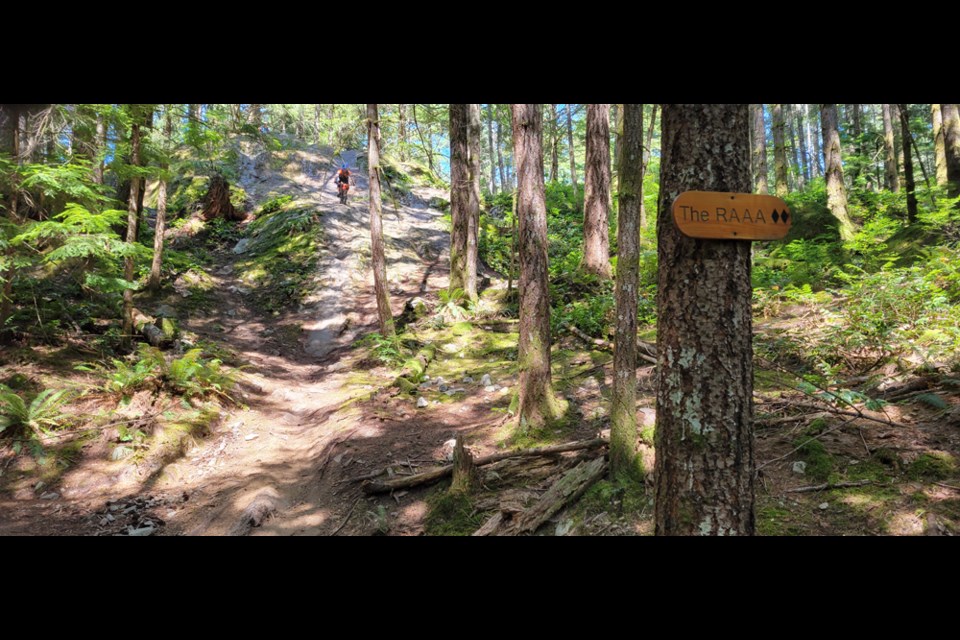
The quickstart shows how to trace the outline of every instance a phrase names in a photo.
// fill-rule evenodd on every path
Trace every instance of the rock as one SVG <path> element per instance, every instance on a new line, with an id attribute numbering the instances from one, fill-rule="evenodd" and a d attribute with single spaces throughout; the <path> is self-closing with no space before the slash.
<path id="1" fill-rule="evenodd" d="M 555 530 L 555 536 L 565 536 L 573 529 L 574 525 L 574 521 L 571 519 L 567 519 L 558 523 Z"/>
<path id="2" fill-rule="evenodd" d="M 220 269 L 215 272 L 220 275 L 229 275 L 233 273 L 234 269 L 233 265 L 228 264 L 220 268 Z"/>
<path id="3" fill-rule="evenodd" d="M 446 392 L 448 391 L 450 387 L 448 385 L 444 384 L 440 384 L 439 386 L 438 384 L 438 390 L 441 392 Z"/>
<path id="4" fill-rule="evenodd" d="M 445 385 L 445 380 L 442 376 L 438 376 L 433 382 L 434 385 L 439 387 Z"/>
<path id="5" fill-rule="evenodd" d="M 243 438 L 247 441 L 255 440 L 258 436 L 258 434 L 254 433 L 250 434 L 249 434 Z"/>
<path id="6" fill-rule="evenodd" d="M 487 387 L 491 386 L 493 384 L 492 381 L 491 377 L 489 374 L 485 374 L 481 377 L 480 384 L 481 386 Z"/>
<path id="7" fill-rule="evenodd" d="M 804 475 L 807 463 L 803 461 L 797 461 L 793 463 L 792 468 L 793 472 L 797 474 Z"/>
<path id="8" fill-rule="evenodd" d="M 131 525 L 127 530 L 129 536 L 139 537 L 150 536 L 156 531 L 156 527 L 152 526 L 148 526 L 140 528 L 133 528 Z"/>
<path id="9" fill-rule="evenodd" d="M 236 244 L 232 251 L 236 254 L 240 254 L 244 253 L 248 250 L 250 242 L 250 238 L 243 238 Z"/>
<path id="10" fill-rule="evenodd" d="M 55 500 L 59 498 L 60 494 L 56 492 L 51 491 L 43 494 L 40 497 L 41 500 Z"/>
<path id="11" fill-rule="evenodd" d="M 112 515 L 108 513 L 105 517 L 104 519 L 108 522 L 112 522 L 116 520 L 116 518 Z"/>
<path id="12" fill-rule="evenodd" d="M 459 393 L 465 393 L 467 389 L 461 388 L 450 388 L 445 391 L 446 396 L 452 396 Z"/>
<path id="13" fill-rule="evenodd" d="M 493 393 L 497 391 L 499 387 L 492 385 L 490 386 L 486 386 L 483 390 L 488 393 Z"/>
<path id="14" fill-rule="evenodd" d="M 464 376 L 462 380 L 463 384 L 470 384 L 474 382 L 473 378 L 469 376 Z"/>
<path id="15" fill-rule="evenodd" d="M 821 510 L 825 510 L 829 508 L 829 503 L 825 502 L 821 503 L 820 503 L 818 507 Z"/>
<path id="16" fill-rule="evenodd" d="M 424 408 L 428 406 L 428 401 L 423 396 L 419 397 L 416 404 L 417 408 Z"/>
<path id="17" fill-rule="evenodd" d="M 428 375 L 425 375 L 424 374 L 423 379 L 425 382 L 429 382 L 431 379 L 432 378 Z"/>
<path id="18" fill-rule="evenodd" d="M 237 311 L 234 309 L 229 309 L 226 311 L 226 315 L 230 317 L 234 317 L 237 315 Z"/>
<path id="19" fill-rule="evenodd" d="M 165 304 L 160 304 L 156 309 L 153 314 L 155 316 L 161 318 L 170 318 L 175 319 L 178 317 L 176 311 L 172 306 Z"/>

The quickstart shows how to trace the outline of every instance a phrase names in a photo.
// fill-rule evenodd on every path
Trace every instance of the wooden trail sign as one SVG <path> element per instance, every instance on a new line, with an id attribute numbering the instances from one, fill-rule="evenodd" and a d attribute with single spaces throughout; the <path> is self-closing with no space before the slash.
<path id="1" fill-rule="evenodd" d="M 689 237 L 707 239 L 758 240 L 776 240 L 785 237 L 792 225 L 793 216 L 785 202 L 780 198 L 767 195 L 698 191 L 685 191 L 677 197 L 673 205 L 674 220 L 683 234 Z"/>

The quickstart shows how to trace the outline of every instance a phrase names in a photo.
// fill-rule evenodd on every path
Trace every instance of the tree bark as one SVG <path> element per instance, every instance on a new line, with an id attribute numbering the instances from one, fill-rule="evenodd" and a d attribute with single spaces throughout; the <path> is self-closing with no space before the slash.
<path id="1" fill-rule="evenodd" d="M 614 124 L 613 133 L 614 142 L 612 175 L 616 181 L 615 191 L 618 195 L 620 187 L 620 160 L 623 131 L 623 105 L 619 104 L 612 104 L 612 120 Z"/>
<path id="2" fill-rule="evenodd" d="M 103 185 L 104 181 L 104 153 L 107 143 L 107 131 L 105 119 L 102 113 L 98 113 L 96 119 L 96 145 L 94 157 L 93 174 L 93 181 L 97 184 Z"/>
<path id="3" fill-rule="evenodd" d="M 617 246 L 618 250 L 615 288 L 616 308 L 614 363 L 614 381 L 611 399 L 611 444 L 610 449 L 611 475 L 615 477 L 632 471 L 636 453 L 637 423 L 636 419 L 637 355 L 636 339 L 637 331 L 637 292 L 639 272 L 640 205 L 643 198 L 643 104 L 623 104 L 621 110 L 623 123 L 620 162 L 621 176 L 619 197 Z"/>
<path id="4" fill-rule="evenodd" d="M 931 110 L 934 144 L 935 150 L 936 181 L 938 186 L 944 186 L 948 183 L 947 174 L 947 169 L 945 139 L 941 106 L 940 104 L 931 104 Z"/>
<path id="5" fill-rule="evenodd" d="M 578 193 L 576 166 L 576 160 L 574 142 L 572 119 L 572 111 L 573 105 L 566 103 L 566 118 L 567 124 L 568 146 L 569 159 L 570 163 L 571 180 L 573 191 L 573 197 L 575 203 L 577 201 Z"/>
<path id="6" fill-rule="evenodd" d="M 947 193 L 950 198 L 960 196 L 960 111 L 957 104 L 941 104 L 941 108 L 943 119 L 944 140 L 947 174 Z"/>
<path id="7" fill-rule="evenodd" d="M 835 104 L 821 104 L 821 119 L 823 138 L 823 146 L 826 165 L 825 169 L 828 197 L 828 207 L 832 215 L 838 220 L 841 239 L 845 241 L 852 241 L 855 231 L 855 227 L 847 212 L 847 199 L 843 176 L 840 139 L 837 121 L 837 110 Z"/>
<path id="8" fill-rule="evenodd" d="M 15 251 L 13 245 L 8 245 L 6 251 L 7 265 L 3 275 L 3 293 L 0 300 L 0 335 L 5 334 L 6 324 L 13 311 L 13 283 L 16 276 L 16 269 L 14 263 Z M 21 162 L 20 151 L 20 111 L 15 104 L 13 108 L 8 107 L 4 109 L 9 117 L 10 121 L 10 154 L 15 166 L 19 168 Z M 19 173 L 13 172 L 7 206 L 7 215 L 12 223 L 16 225 L 20 223 L 18 211 L 19 201 Z"/>
<path id="9" fill-rule="evenodd" d="M 470 493 L 475 489 L 479 482 L 477 467 L 471 455 L 464 446 L 462 434 L 457 434 L 453 454 L 453 466 L 451 486 L 449 490 L 450 493 Z"/>
<path id="10" fill-rule="evenodd" d="M 847 112 L 847 116 L 851 125 L 851 134 L 853 138 L 853 150 L 858 159 L 853 165 L 851 169 L 851 182 L 855 184 L 859 175 L 860 169 L 860 160 L 863 156 L 862 135 L 861 108 L 861 104 L 846 104 Z"/>
<path id="11" fill-rule="evenodd" d="M 481 189 L 482 163 L 481 165 L 482 149 L 481 140 L 482 130 L 480 104 L 469 104 L 467 112 L 469 184 L 467 186 L 467 212 L 468 231 L 466 260 L 467 266 L 465 291 L 468 297 L 473 300 L 478 300 L 478 243 Z"/>
<path id="12" fill-rule="evenodd" d="M 658 297 L 658 353 L 655 526 L 657 535 L 753 535 L 755 527 L 754 502 L 755 469 L 752 426 L 753 408 L 751 246 L 749 242 L 693 239 L 682 235 L 673 221 L 672 208 L 675 197 L 687 190 L 748 192 L 752 186 L 748 140 L 749 114 L 748 105 L 701 105 L 663 105 L 663 154 L 658 225 L 659 286 Z"/>
<path id="13" fill-rule="evenodd" d="M 890 104 L 883 104 L 882 107 L 884 134 L 883 139 L 885 156 L 884 167 L 884 186 L 886 189 L 896 193 L 900 188 L 894 137 Z"/>
<path id="14" fill-rule="evenodd" d="M 496 153 L 494 146 L 493 129 L 493 117 L 491 105 L 487 103 L 486 108 L 488 143 L 488 155 L 490 168 L 489 183 L 489 191 L 492 195 L 497 193 L 496 169 L 496 161 L 495 157 Z"/>
<path id="15" fill-rule="evenodd" d="M 496 151 L 500 182 L 500 188 L 503 190 L 512 190 L 512 186 L 507 182 L 504 165 L 502 150 L 502 129 L 500 115 L 500 106 L 498 103 L 495 110 L 496 116 Z"/>
<path id="16" fill-rule="evenodd" d="M 795 189 L 802 189 L 804 185 L 804 178 L 799 157 L 799 146 L 797 138 L 797 132 L 798 128 L 794 126 L 794 118 L 792 117 L 793 105 L 786 106 L 786 112 L 785 116 L 787 121 L 790 141 L 792 163 L 789 175 L 793 178 L 793 182 Z"/>
<path id="17" fill-rule="evenodd" d="M 812 104 L 808 104 L 807 136 L 809 145 L 812 150 L 813 157 L 811 163 L 812 178 L 818 178 L 823 176 L 823 168 L 821 156 L 820 139 L 820 127 L 818 123 L 818 111 Z"/>
<path id="18" fill-rule="evenodd" d="M 162 174 L 159 181 L 157 211 L 154 240 L 154 252 L 148 286 L 152 290 L 159 290 L 161 283 L 162 258 L 164 247 L 164 238 L 166 222 L 167 195 L 168 181 L 166 173 L 168 169 L 168 164 L 165 159 L 161 164 Z M 173 128 L 171 105 L 167 105 L 164 121 L 164 141 L 169 146 L 171 141 Z"/>
<path id="19" fill-rule="evenodd" d="M 558 147 L 559 147 L 557 119 L 557 104 L 550 104 L 550 123 L 551 145 L 551 160 L 549 182 L 556 182 L 559 178 L 559 158 Z"/>
<path id="20" fill-rule="evenodd" d="M 367 104 L 369 194 L 369 205 L 371 240 L 371 258 L 380 332 L 384 337 L 391 337 L 395 335 L 394 321 L 390 304 L 385 261 L 385 249 L 383 236 L 380 173 L 380 129 L 378 104 Z"/>
<path id="21" fill-rule="evenodd" d="M 400 161 L 406 161 L 406 148 L 407 144 L 406 133 L 406 104 L 398 104 L 398 118 L 399 152 Z"/>
<path id="22" fill-rule="evenodd" d="M 797 141 L 800 146 L 800 160 L 801 170 L 800 174 L 803 178 L 803 185 L 810 183 L 810 154 L 807 149 L 807 143 L 806 130 L 803 125 L 803 110 L 799 104 L 793 105 L 793 116 L 796 123 Z"/>
<path id="23" fill-rule="evenodd" d="M 138 207 L 140 187 L 140 181 L 137 177 L 130 180 L 130 191 L 128 201 L 128 213 L 126 237 L 126 242 L 132 244 L 137 241 L 138 229 Z M 128 288 L 123 291 L 123 321 L 122 330 L 124 342 L 129 345 L 132 337 L 134 327 L 133 308 L 133 290 Z M 139 167 L 141 151 L 140 120 L 134 112 L 131 119 L 131 151 L 130 164 L 134 167 Z M 134 260 L 132 256 L 124 258 L 124 279 L 128 282 L 134 282 Z"/>
<path id="24" fill-rule="evenodd" d="M 560 417 L 562 408 L 552 389 L 551 371 L 547 237 L 542 144 L 542 108 L 536 104 L 513 104 L 512 109 L 512 125 L 518 176 L 518 198 L 520 273 L 519 283 L 520 301 L 519 361 L 520 367 L 519 394 L 519 429 L 521 433 L 541 428 Z"/>
<path id="25" fill-rule="evenodd" d="M 786 196 L 789 192 L 787 173 L 787 161 L 785 143 L 785 123 L 782 104 L 771 104 L 772 118 L 772 128 L 774 144 L 775 186 L 775 195 L 782 198 Z"/>
<path id="26" fill-rule="evenodd" d="M 902 131 L 901 138 L 903 149 L 904 171 L 904 184 L 907 194 L 908 223 L 912 224 L 916 222 L 918 210 L 918 205 L 915 190 L 915 184 L 910 146 L 911 136 L 909 125 L 909 113 L 906 104 L 899 104 L 897 109 L 899 114 L 901 127 Z"/>
<path id="27" fill-rule="evenodd" d="M 451 210 L 452 225 L 451 232 L 449 291 L 460 289 L 473 299 L 476 295 L 475 236 L 473 240 L 474 252 L 473 278 L 471 283 L 470 268 L 471 223 L 473 214 L 473 180 L 471 174 L 471 104 L 449 104 L 449 115 Z"/>
<path id="28" fill-rule="evenodd" d="M 585 160 L 584 247 L 581 268 L 586 272 L 608 280 L 611 274 L 609 255 L 609 211 L 610 185 L 609 104 L 587 104 L 586 158 Z"/>

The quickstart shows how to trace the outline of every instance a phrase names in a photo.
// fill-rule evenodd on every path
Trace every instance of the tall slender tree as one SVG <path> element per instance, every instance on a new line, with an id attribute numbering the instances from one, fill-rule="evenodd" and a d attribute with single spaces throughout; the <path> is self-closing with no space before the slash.
<path id="1" fill-rule="evenodd" d="M 622 172 L 619 193 L 617 240 L 618 253 L 615 288 L 616 314 L 613 388 L 611 398 L 611 442 L 610 447 L 611 475 L 615 477 L 631 470 L 634 462 L 637 432 L 636 409 L 636 368 L 637 302 L 639 271 L 640 205 L 643 198 L 643 104 L 623 104 L 619 110 L 622 117 L 620 157 L 618 164 Z"/>
<path id="2" fill-rule="evenodd" d="M 942 113 L 940 104 L 931 104 L 931 113 L 935 153 L 936 181 L 938 186 L 944 186 L 948 183 L 947 176 L 947 171 L 946 152 Z"/>
<path id="3" fill-rule="evenodd" d="M 803 175 L 799 154 L 799 145 L 797 139 L 797 129 L 794 125 L 794 119 L 792 116 L 793 105 L 787 105 L 785 109 L 785 115 L 787 122 L 787 127 L 789 134 L 792 161 L 791 168 L 789 173 L 793 180 L 793 183 L 796 189 L 802 189 L 804 184 Z"/>
<path id="4" fill-rule="evenodd" d="M 406 104 L 398 104 L 398 125 L 399 147 L 399 156 L 401 161 L 406 161 L 407 136 L 406 127 Z"/>
<path id="5" fill-rule="evenodd" d="M 471 104 L 450 104 L 449 111 L 451 210 L 450 287 L 450 291 L 461 290 L 472 298 L 476 296 L 476 237 L 471 242 L 471 231 L 473 211 L 473 179 L 471 173 L 471 132 L 470 118 Z M 473 258 L 473 276 L 471 279 L 471 253 Z M 471 243 L 475 250 L 471 252 Z"/>
<path id="6" fill-rule="evenodd" d="M 663 148 L 658 226 L 658 353 L 655 526 L 657 535 L 752 535 L 755 529 L 752 412 L 753 407 L 751 247 L 749 241 L 697 240 L 683 235 L 673 222 L 672 206 L 678 194 L 690 190 L 750 192 L 749 105 L 663 105 Z"/>
<path id="7" fill-rule="evenodd" d="M 517 215 L 519 219 L 520 291 L 519 351 L 518 358 L 520 363 L 519 404 L 520 432 L 539 428 L 559 417 L 564 409 L 553 391 L 550 370 L 550 321 L 546 217 L 542 143 L 542 107 L 537 104 L 513 104 L 512 109 L 513 136 L 518 177 Z"/>
<path id="8" fill-rule="evenodd" d="M 789 192 L 787 173 L 787 160 L 785 142 L 785 121 L 782 104 L 771 104 L 772 120 L 772 128 L 774 144 L 774 163 L 775 185 L 775 194 L 779 197 L 785 197 Z"/>
<path id="9" fill-rule="evenodd" d="M 859 176 L 861 159 L 863 157 L 861 104 L 848 104 L 846 106 L 853 146 L 853 153 L 858 160 L 851 165 L 851 181 L 855 184 Z"/>
<path id="10" fill-rule="evenodd" d="M 493 128 L 493 117 L 491 104 L 486 105 L 487 130 L 488 138 L 488 154 L 490 171 L 489 178 L 489 191 L 492 195 L 497 193 L 496 169 L 497 168 L 495 156 L 496 152 L 494 147 Z"/>
<path id="11" fill-rule="evenodd" d="M 130 165 L 138 170 L 141 165 L 141 124 L 145 105 L 131 104 L 128 109 L 131 124 L 130 147 Z M 140 201 L 140 190 L 141 186 L 139 178 L 135 177 L 130 180 L 130 190 L 128 200 L 128 212 L 126 238 L 126 242 L 132 244 L 136 242 L 138 237 L 138 205 Z M 133 314 L 133 290 L 128 288 L 123 291 L 123 324 L 122 329 L 125 343 L 130 344 L 134 329 Z M 124 279 L 128 282 L 134 282 L 134 259 L 131 255 L 124 258 Z"/>
<path id="12" fill-rule="evenodd" d="M 804 110 L 801 105 L 795 104 L 792 106 L 794 114 L 797 137 L 799 145 L 803 183 L 809 183 L 811 178 L 808 148 L 806 136 L 806 129 L 804 125 Z"/>
<path id="13" fill-rule="evenodd" d="M 640 177 L 641 185 L 645 178 L 652 152 L 652 146 L 655 127 L 657 122 L 659 104 L 653 104 L 651 108 L 651 114 L 646 136 L 644 143 L 642 169 Z M 640 230 L 646 229 L 647 224 L 647 218 L 644 199 L 640 199 Z"/>
<path id="14" fill-rule="evenodd" d="M 506 190 L 512 190 L 512 187 L 506 178 L 502 149 L 503 139 L 502 135 L 501 114 L 500 104 L 497 104 L 495 109 L 496 115 L 496 148 L 497 158 L 501 189 Z"/>
<path id="15" fill-rule="evenodd" d="M 168 147 L 162 150 L 163 158 L 160 164 L 160 172 L 157 196 L 157 209 L 154 239 L 154 251 L 148 283 L 148 288 L 152 290 L 160 289 L 161 282 L 161 273 L 166 221 L 168 178 L 167 173 L 169 169 L 167 157 L 170 151 L 169 147 L 173 131 L 172 109 L 173 105 L 168 104 L 165 107 L 163 137 L 164 146 Z"/>
<path id="16" fill-rule="evenodd" d="M 574 200 L 576 201 L 578 191 L 576 167 L 576 158 L 574 142 L 572 115 L 573 104 L 565 104 L 568 142 L 568 151 L 570 164 L 571 180 Z"/>
<path id="17" fill-rule="evenodd" d="M 823 176 L 823 169 L 821 157 L 820 140 L 820 128 L 818 120 L 818 108 L 812 104 L 808 104 L 807 107 L 808 116 L 807 121 L 807 133 L 808 145 L 812 151 L 811 172 L 813 178 L 818 178 Z"/>
<path id="18" fill-rule="evenodd" d="M 910 130 L 909 117 L 909 112 L 906 104 L 897 104 L 897 110 L 899 115 L 901 128 L 902 128 L 901 141 L 903 148 L 904 184 L 907 194 L 908 222 L 912 224 L 916 221 L 918 210 L 918 205 L 915 190 L 915 183 L 910 146 L 912 137 Z"/>
<path id="19" fill-rule="evenodd" d="M 550 126 L 551 156 L 550 173 L 549 182 L 556 182 L 559 178 L 559 128 L 557 125 L 557 117 L 558 119 L 556 104 L 550 104 Z"/>
<path id="20" fill-rule="evenodd" d="M 825 160 L 825 173 L 827 185 L 828 201 L 828 207 L 832 215 L 838 220 L 840 236 L 845 241 L 851 241 L 854 235 L 855 227 L 847 211 L 847 203 L 846 190 L 844 185 L 840 138 L 838 127 L 837 109 L 835 104 L 821 104 L 821 119 L 823 135 L 823 145 Z"/>
<path id="21" fill-rule="evenodd" d="M 899 182 L 899 174 L 897 164 L 897 158 L 895 148 L 894 131 L 892 121 L 891 104 L 882 104 L 882 113 L 884 134 L 883 138 L 884 150 L 884 187 L 888 190 L 895 192 L 899 192 L 900 187 Z"/>
<path id="22" fill-rule="evenodd" d="M 948 197 L 955 197 L 960 196 L 960 110 L 957 104 L 941 104 L 941 108 L 943 119 L 944 140 L 947 175 L 947 189 Z"/>
<path id="23" fill-rule="evenodd" d="M 481 136 L 482 132 L 480 104 L 469 104 L 467 111 L 468 157 L 469 184 L 467 186 L 467 222 L 468 232 L 466 254 L 467 267 L 465 292 L 470 299 L 474 300 L 478 299 L 478 280 L 477 276 L 478 260 L 478 241 L 481 189 L 481 159 L 482 153 Z"/>
<path id="24" fill-rule="evenodd" d="M 610 193 L 609 104 L 587 104 L 586 160 L 585 158 L 584 248 L 582 266 L 584 271 L 606 279 L 611 275 L 609 255 L 609 212 L 608 208 Z"/>
<path id="25" fill-rule="evenodd" d="M 382 336 L 395 336 L 395 328 L 390 303 L 386 272 L 385 246 L 383 236 L 380 173 L 380 129 L 378 104 L 367 104 L 368 150 L 369 194 L 369 205 L 371 240 L 371 263 L 373 271 L 380 332 Z"/>

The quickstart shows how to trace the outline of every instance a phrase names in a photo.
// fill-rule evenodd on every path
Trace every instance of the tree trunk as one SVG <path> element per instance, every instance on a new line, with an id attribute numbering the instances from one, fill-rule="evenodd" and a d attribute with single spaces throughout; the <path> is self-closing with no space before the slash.
<path id="1" fill-rule="evenodd" d="M 13 311 L 13 284 L 16 273 L 14 262 L 14 248 L 11 244 L 7 246 L 6 253 L 7 266 L 3 274 L 3 293 L 0 302 L 0 335 L 5 334 L 6 324 Z M 11 158 L 17 168 L 21 163 L 20 152 L 20 112 L 16 105 L 12 108 L 4 108 L 10 118 L 10 150 Z M 7 207 L 7 215 L 14 226 L 20 222 L 18 211 L 19 199 L 19 174 L 15 172 L 12 177 Z"/>
<path id="2" fill-rule="evenodd" d="M 851 184 L 856 184 L 859 175 L 861 159 L 863 155 L 863 151 L 861 135 L 862 135 L 861 112 L 859 104 L 846 104 L 846 117 L 850 127 L 850 136 L 852 139 L 851 150 L 857 159 L 850 168 L 850 174 Z"/>
<path id="3" fill-rule="evenodd" d="M 785 115 L 787 120 L 790 140 L 792 164 L 790 174 L 793 178 L 793 184 L 797 190 L 802 189 L 804 184 L 803 178 L 803 174 L 800 163 L 797 136 L 797 129 L 794 125 L 794 118 L 792 116 L 793 105 L 788 105 L 786 109 L 787 113 Z"/>
<path id="4" fill-rule="evenodd" d="M 489 179 L 489 191 L 492 195 L 497 193 L 495 147 L 494 149 L 493 126 L 493 117 L 491 105 L 487 103 L 486 108 L 488 143 L 488 154 L 490 170 Z"/>
<path id="5" fill-rule="evenodd" d="M 126 237 L 126 242 L 132 244 L 137 241 L 138 231 L 138 206 L 140 191 L 140 180 L 135 178 L 130 181 L 130 191 L 128 201 L 128 213 Z M 123 291 L 123 323 L 122 330 L 124 342 L 129 345 L 133 334 L 133 290 L 128 288 Z M 140 123 L 136 115 L 132 113 L 131 124 L 131 153 L 130 164 L 134 167 L 140 167 L 141 144 L 140 135 Z M 128 282 L 134 282 L 134 259 L 131 255 L 124 259 L 124 279 Z"/>
<path id="6" fill-rule="evenodd" d="M 885 156 L 884 169 L 884 186 L 886 189 L 896 193 L 900 190 L 897 162 L 890 104 L 882 104 L 884 134 L 883 139 Z"/>
<path id="7" fill-rule="evenodd" d="M 550 104 L 550 123 L 551 145 L 551 161 L 549 182 L 556 182 L 559 178 L 559 158 L 558 147 L 559 147 L 557 119 L 557 104 Z"/>
<path id="8" fill-rule="evenodd" d="M 798 143 L 800 148 L 801 172 L 804 184 L 808 184 L 811 179 L 808 148 L 805 134 L 806 130 L 804 126 L 803 117 L 804 111 L 800 105 L 793 105 L 797 136 Z"/>
<path id="9" fill-rule="evenodd" d="M 611 399 L 611 442 L 610 449 L 611 475 L 615 478 L 622 474 L 631 472 L 636 454 L 637 423 L 636 418 L 636 367 L 637 303 L 639 272 L 640 205 L 643 198 L 643 104 L 623 104 L 621 111 L 623 117 L 620 164 L 621 176 L 619 196 L 617 242 L 618 252 L 615 287 L 616 313 L 614 362 L 614 381 Z"/>
<path id="10" fill-rule="evenodd" d="M 855 227 L 847 212 L 847 199 L 843 176 L 840 139 L 837 120 L 836 104 L 821 104 L 821 118 L 828 199 L 828 207 L 832 215 L 838 220 L 840 236 L 845 241 L 851 241 L 854 235 Z"/>
<path id="11" fill-rule="evenodd" d="M 642 183 L 645 178 L 652 151 L 652 142 L 657 119 L 659 104 L 653 104 L 651 110 L 651 116 L 644 144 L 642 172 L 640 178 Z M 640 204 L 640 227 L 641 231 L 647 227 L 647 218 L 644 198 L 641 197 Z M 641 245 L 642 243 L 642 235 L 641 237 Z"/>
<path id="12" fill-rule="evenodd" d="M 479 485 L 479 477 L 476 465 L 471 455 L 464 446 L 462 434 L 457 434 L 453 454 L 453 465 L 451 485 L 449 489 L 449 493 L 470 493 Z"/>
<path id="13" fill-rule="evenodd" d="M 97 145 L 95 150 L 93 170 L 93 181 L 97 184 L 103 185 L 104 179 L 104 155 L 107 144 L 107 132 L 106 123 L 103 114 L 98 113 L 96 123 L 96 135 Z"/>
<path id="14" fill-rule="evenodd" d="M 519 386 L 519 427 L 521 433 L 541 428 L 559 418 L 563 410 L 553 391 L 551 382 L 550 351 L 551 346 L 546 217 L 542 144 L 542 105 L 532 104 L 514 104 L 512 111 L 513 135 L 518 176 L 518 199 L 520 271 L 519 287 L 520 295 L 519 350 L 520 375 Z"/>
<path id="15" fill-rule="evenodd" d="M 572 119 L 572 111 L 573 105 L 567 103 L 566 108 L 567 131 L 568 139 L 568 150 L 570 163 L 571 181 L 573 189 L 573 197 L 575 203 L 577 201 L 578 193 L 576 166 L 576 160 L 574 142 Z"/>
<path id="16" fill-rule="evenodd" d="M 480 186 L 482 172 L 481 163 L 482 151 L 481 138 L 482 132 L 480 104 L 469 104 L 467 112 L 468 156 L 469 182 L 467 186 L 467 213 L 468 232 L 466 252 L 466 284 L 465 291 L 468 297 L 473 300 L 478 300 L 478 280 L 477 276 L 478 260 L 478 242 L 481 190 Z"/>
<path id="17" fill-rule="evenodd" d="M 672 208 L 676 195 L 689 190 L 748 192 L 751 186 L 750 151 L 748 144 L 749 111 L 747 105 L 663 105 L 663 163 L 658 220 L 658 356 L 655 519 L 657 535 L 752 535 L 754 531 L 754 461 L 752 419 L 753 410 L 751 245 L 748 241 L 700 240 L 683 236 L 673 221 Z"/>
<path id="18" fill-rule="evenodd" d="M 614 142 L 612 175 L 616 181 L 615 191 L 619 195 L 620 183 L 620 160 L 623 131 L 623 105 L 619 104 L 612 104 L 612 120 L 614 124 L 613 135 Z"/>
<path id="19" fill-rule="evenodd" d="M 908 224 L 912 224 L 916 222 L 918 210 L 918 205 L 915 190 L 915 184 L 910 146 L 911 136 L 909 125 L 909 114 L 906 104 L 899 104 L 898 109 L 902 131 L 901 140 L 903 148 L 904 172 L 904 183 L 907 193 Z"/>
<path id="20" fill-rule="evenodd" d="M 938 186 L 944 186 L 948 183 L 947 174 L 946 151 L 945 145 L 942 113 L 940 104 L 931 104 L 931 111 L 935 152 L 936 180 Z"/>
<path id="21" fill-rule="evenodd" d="M 164 239 L 166 220 L 167 196 L 168 181 L 166 173 L 168 169 L 168 163 L 165 161 L 161 163 L 162 174 L 159 181 L 157 211 L 154 240 L 154 252 L 148 286 L 152 290 L 159 290 L 161 283 L 162 258 L 164 247 Z M 173 126 L 172 118 L 170 109 L 171 105 L 167 105 L 164 121 L 164 140 L 166 145 L 170 145 L 172 136 Z"/>
<path id="22" fill-rule="evenodd" d="M 421 145 L 427 157 L 429 170 L 431 175 L 435 175 L 432 150 L 432 145 L 428 143 L 424 136 L 417 119 L 417 105 L 413 104 L 412 114 L 415 128 L 417 129 L 418 136 L 421 141 Z"/>
<path id="23" fill-rule="evenodd" d="M 941 108 L 943 119 L 944 141 L 946 160 L 948 197 L 955 197 L 960 196 L 960 111 L 957 104 L 941 104 Z"/>
<path id="24" fill-rule="evenodd" d="M 500 188 L 503 190 L 513 190 L 507 181 L 505 171 L 502 150 L 502 129 L 500 117 L 500 106 L 498 103 L 495 110 L 496 116 L 496 151 L 500 182 Z"/>
<path id="25" fill-rule="evenodd" d="M 451 292 L 458 289 L 470 295 L 469 256 L 472 186 L 470 152 L 470 138 L 469 113 L 471 105 L 465 104 L 449 104 L 449 115 L 451 210 L 452 221 L 450 255 L 450 274 L 449 287 Z M 477 291 L 474 277 L 473 288 L 473 296 Z"/>
<path id="26" fill-rule="evenodd" d="M 322 104 L 314 104 L 314 143 L 318 145 L 320 144 L 320 115 Z"/>
<path id="27" fill-rule="evenodd" d="M 406 104 L 398 104 L 398 112 L 399 156 L 401 161 L 406 161 L 406 147 L 407 143 L 406 136 L 406 119 L 405 114 L 406 108 Z"/>
<path id="28" fill-rule="evenodd" d="M 782 104 L 771 104 L 772 118 L 772 128 L 774 144 L 775 168 L 775 195 L 779 197 L 784 197 L 789 193 L 787 173 L 787 161 L 785 143 L 785 123 Z"/>
<path id="29" fill-rule="evenodd" d="M 818 178 L 823 176 L 823 169 L 821 157 L 820 140 L 820 128 L 818 122 L 818 111 L 812 104 L 808 104 L 807 134 L 808 144 L 812 151 L 813 157 L 811 163 L 812 178 Z"/>
<path id="30" fill-rule="evenodd" d="M 380 332 L 382 336 L 391 337 L 395 335 L 394 321 L 390 304 L 385 262 L 385 249 L 383 236 L 380 173 L 380 124 L 377 104 L 367 104 L 368 143 L 369 206 L 371 237 L 371 263 L 373 271 Z"/>
<path id="31" fill-rule="evenodd" d="M 609 279 L 611 274 L 609 255 L 609 213 L 608 208 L 610 189 L 609 104 L 587 104 L 587 113 L 586 156 L 585 161 L 584 246 L 582 270 L 604 279 Z"/>

